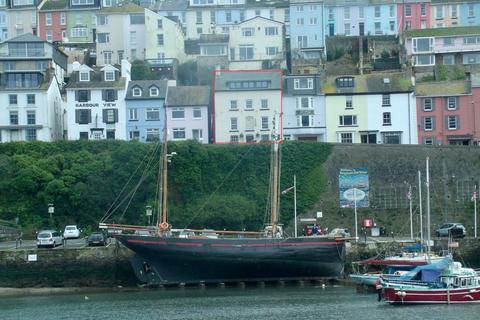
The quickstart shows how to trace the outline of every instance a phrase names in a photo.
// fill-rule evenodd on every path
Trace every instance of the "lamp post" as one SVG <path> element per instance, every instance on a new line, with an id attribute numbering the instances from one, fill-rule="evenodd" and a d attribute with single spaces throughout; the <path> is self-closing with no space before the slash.
<path id="1" fill-rule="evenodd" d="M 147 207 L 146 205 L 146 214 L 148 221 L 148 226 L 150 226 L 151 222 L 152 210 L 152 206 L 148 205 Z"/>
<path id="2" fill-rule="evenodd" d="M 54 208 L 54 204 L 50 203 L 48 205 L 48 209 L 50 224 L 52 227 L 53 223 L 53 218 Z"/>

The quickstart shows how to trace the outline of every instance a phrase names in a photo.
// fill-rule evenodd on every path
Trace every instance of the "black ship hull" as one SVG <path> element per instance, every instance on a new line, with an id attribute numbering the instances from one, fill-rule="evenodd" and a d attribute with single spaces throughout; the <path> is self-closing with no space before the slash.
<path id="1" fill-rule="evenodd" d="M 313 237 L 278 239 L 267 238 L 261 239 L 232 239 L 184 238 L 166 238 L 150 236 L 118 235 L 116 238 L 127 247 L 136 253 L 132 263 L 135 272 L 139 280 L 150 285 L 184 283 L 208 283 L 248 281 L 327 279 L 338 278 L 343 272 L 345 257 L 345 242 L 341 240 L 318 237 Z"/>

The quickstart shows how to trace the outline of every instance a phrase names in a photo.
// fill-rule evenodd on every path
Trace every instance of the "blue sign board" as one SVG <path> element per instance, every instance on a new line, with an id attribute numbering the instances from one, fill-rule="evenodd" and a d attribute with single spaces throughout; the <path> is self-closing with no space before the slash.
<path id="1" fill-rule="evenodd" d="M 356 206 L 357 208 L 369 206 L 369 191 L 368 168 L 348 168 L 346 169 L 340 169 L 339 180 L 339 191 L 340 207 L 346 208 L 350 207 L 352 208 Z"/>

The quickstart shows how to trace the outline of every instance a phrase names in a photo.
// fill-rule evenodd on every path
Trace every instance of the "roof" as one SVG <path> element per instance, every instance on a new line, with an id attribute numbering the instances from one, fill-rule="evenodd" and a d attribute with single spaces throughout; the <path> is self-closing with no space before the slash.
<path id="1" fill-rule="evenodd" d="M 46 42 L 48 42 L 30 33 L 27 33 L 20 35 L 10 39 L 4 42 L 6 42 Z"/>
<path id="2" fill-rule="evenodd" d="M 251 18 L 238 23 L 238 25 L 241 25 L 254 20 L 264 20 L 274 22 L 278 24 L 282 24 L 283 25 L 284 23 L 280 21 L 274 20 L 260 16 L 256 16 Z"/>
<path id="3" fill-rule="evenodd" d="M 125 98 L 127 100 L 135 100 L 156 99 L 165 99 L 166 95 L 168 80 L 134 80 L 129 82 L 127 92 Z M 159 90 L 159 95 L 153 97 L 149 95 L 149 90 L 151 86 L 156 86 Z M 132 89 L 135 87 L 140 87 L 142 90 L 142 96 L 137 97 L 132 95 Z"/>
<path id="4" fill-rule="evenodd" d="M 210 86 L 180 86 L 178 87 L 169 87 L 168 92 L 167 103 L 166 101 L 167 106 L 206 106 L 210 104 L 210 99 L 211 91 Z"/>
<path id="5" fill-rule="evenodd" d="M 413 92 L 414 90 L 410 76 L 407 74 L 396 72 L 394 73 L 381 73 L 362 75 L 349 75 L 331 76 L 327 77 L 323 83 L 323 93 L 328 94 L 364 94 L 406 92 Z M 337 87 L 337 78 L 352 77 L 354 78 L 354 87 L 345 87 L 341 88 Z"/>
<path id="6" fill-rule="evenodd" d="M 458 80 L 456 81 L 448 81 L 428 82 L 424 82 L 416 83 L 416 88 L 415 88 L 417 96 L 444 96 L 461 95 L 470 94 L 470 82 L 463 80 Z"/>
<path id="7" fill-rule="evenodd" d="M 278 8 L 287 7 L 290 5 L 289 0 L 246 0 L 246 7 L 274 7 Z"/>
<path id="8" fill-rule="evenodd" d="M 250 70 L 247 71 L 243 70 L 241 71 L 217 71 L 215 74 L 215 91 L 230 91 L 229 84 L 230 82 L 261 81 L 269 81 L 270 85 L 266 88 L 261 88 L 257 89 L 253 88 L 239 89 L 233 89 L 237 91 L 268 90 L 281 90 L 281 72 L 277 70 L 266 71 Z"/>
<path id="9" fill-rule="evenodd" d="M 427 37 L 431 36 L 444 37 L 449 36 L 472 35 L 480 35 L 480 26 L 473 26 L 469 27 L 460 27 L 442 28 L 422 29 L 418 29 L 405 31 L 405 37 L 409 38 L 414 37 Z"/>
<path id="10" fill-rule="evenodd" d="M 79 71 L 72 72 L 69 83 L 66 86 L 67 89 L 96 89 L 113 88 L 124 89 L 125 87 L 126 79 L 123 77 L 119 77 L 117 81 L 104 81 L 104 76 L 102 72 L 99 67 L 92 68 L 94 72 L 90 74 L 90 81 L 79 81 L 78 78 Z"/>
<path id="11" fill-rule="evenodd" d="M 47 0 L 39 9 L 39 11 L 46 11 L 55 10 L 68 9 L 68 1 L 66 0 Z"/>
<path id="12" fill-rule="evenodd" d="M 159 11 L 183 11 L 187 9 L 188 7 L 188 0 L 166 0 L 159 6 Z"/>
<path id="13" fill-rule="evenodd" d="M 98 13 L 102 14 L 109 13 L 120 13 L 118 14 L 126 13 L 124 14 L 133 13 L 142 13 L 144 12 L 144 8 L 138 5 L 131 3 L 127 3 L 127 4 L 120 6 L 105 7 L 101 9 Z"/>

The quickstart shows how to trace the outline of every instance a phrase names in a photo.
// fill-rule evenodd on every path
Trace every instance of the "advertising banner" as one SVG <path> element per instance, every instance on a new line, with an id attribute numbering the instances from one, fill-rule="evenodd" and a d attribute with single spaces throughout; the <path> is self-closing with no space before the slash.
<path id="1" fill-rule="evenodd" d="M 340 169 L 339 178 L 339 193 L 340 207 L 345 208 L 352 208 L 356 205 L 357 208 L 365 207 L 369 207 L 369 191 L 368 168 L 348 168 L 346 169 Z"/>

